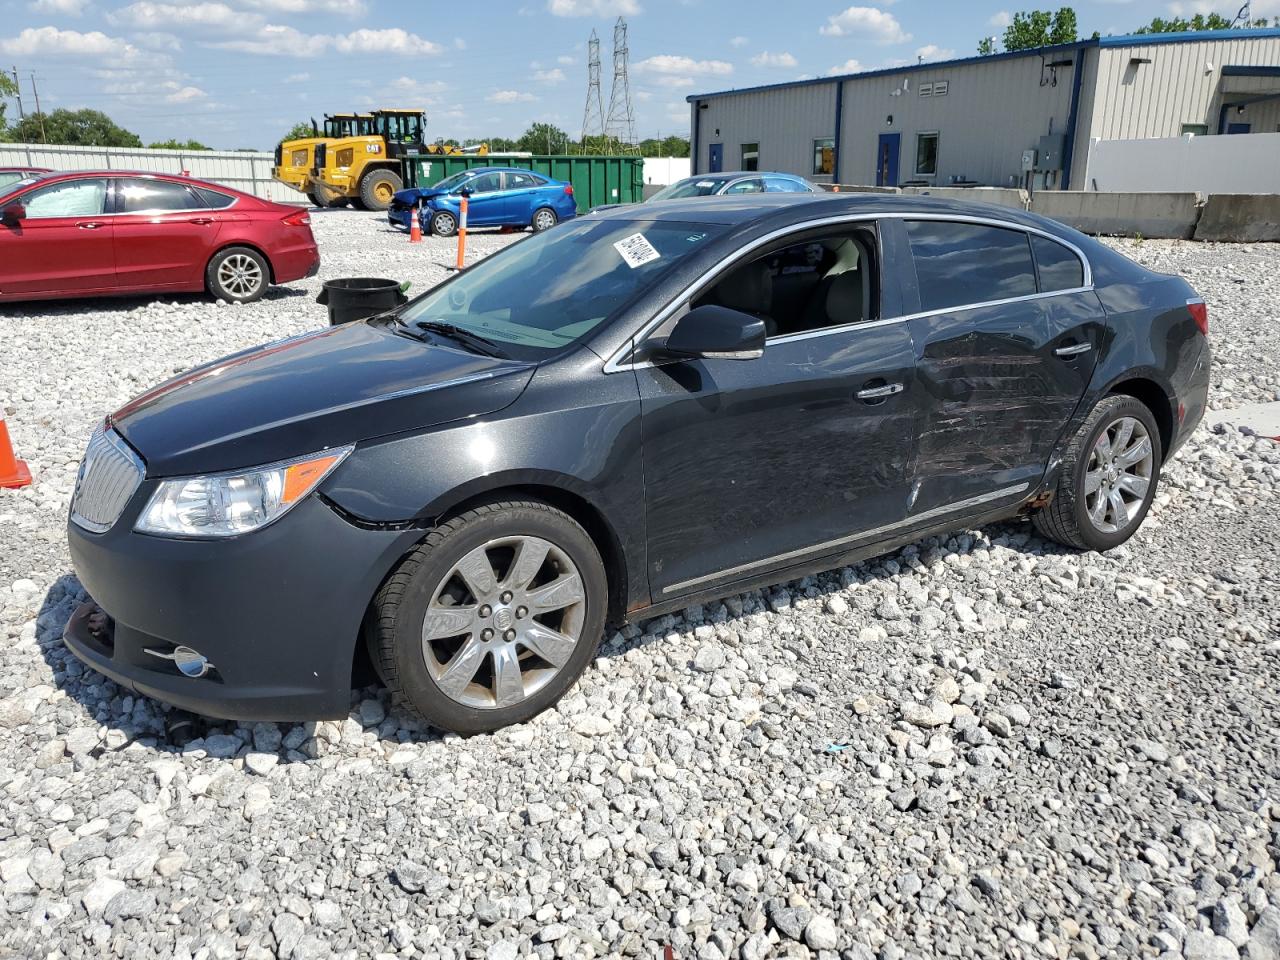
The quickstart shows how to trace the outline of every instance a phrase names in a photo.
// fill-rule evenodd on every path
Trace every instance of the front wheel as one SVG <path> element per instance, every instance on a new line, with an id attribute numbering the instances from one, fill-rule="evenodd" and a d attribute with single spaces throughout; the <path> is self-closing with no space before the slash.
<path id="1" fill-rule="evenodd" d="M 249 247 L 230 247 L 215 255 L 206 269 L 206 285 L 211 294 L 224 301 L 235 303 L 249 303 L 261 298 L 269 286 L 270 276 L 268 264 L 261 254 Z"/>
<path id="2" fill-rule="evenodd" d="M 438 236 L 445 237 L 453 236 L 458 230 L 458 221 L 452 214 L 446 211 L 437 211 L 432 213 L 430 219 L 431 233 Z"/>
<path id="3" fill-rule="evenodd" d="M 312 191 L 305 194 L 312 205 L 313 206 L 319 208 L 324 208 L 326 205 L 321 199 L 316 192 Z"/>
<path id="4" fill-rule="evenodd" d="M 535 212 L 532 218 L 532 227 L 535 232 L 542 232 L 554 226 L 558 223 L 558 218 L 555 212 L 550 208 L 546 207 L 542 207 Z"/>
<path id="5" fill-rule="evenodd" d="M 1033 516 L 1034 526 L 1045 537 L 1078 549 L 1107 550 L 1124 543 L 1140 526 L 1154 500 L 1162 461 L 1161 439 L 1154 417 L 1147 406 L 1133 397 L 1115 395 L 1104 398 L 1090 413 L 1068 445 L 1052 502 Z"/>
<path id="6" fill-rule="evenodd" d="M 395 193 L 403 189 L 403 181 L 399 176 L 388 170 L 374 170 L 364 176 L 360 184 L 359 194 L 366 210 L 380 211 L 388 209 L 393 201 Z"/>
<path id="7" fill-rule="evenodd" d="M 576 681 L 596 653 L 609 603 L 607 581 L 598 549 L 584 530 L 567 514 L 541 501 L 499 501 L 471 509 L 438 526 L 387 581 L 374 600 L 371 645 L 385 683 L 404 707 L 433 726 L 466 734 L 485 732 L 528 720 L 557 702 Z"/>

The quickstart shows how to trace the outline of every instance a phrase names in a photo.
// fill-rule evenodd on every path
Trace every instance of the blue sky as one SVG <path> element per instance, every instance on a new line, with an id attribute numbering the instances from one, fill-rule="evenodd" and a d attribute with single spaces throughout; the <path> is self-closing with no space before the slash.
<path id="1" fill-rule="evenodd" d="M 686 94 L 972 54 L 981 37 L 1001 34 L 1011 12 L 1022 5 L 954 0 L 861 0 L 856 4 L 818 0 L 501 0 L 469 4 L 398 0 L 0 0 L 0 68 L 19 67 L 26 108 L 31 109 L 30 72 L 35 72 L 43 108 L 99 108 L 147 140 L 193 137 L 219 148 L 270 147 L 293 122 L 327 112 L 386 106 L 423 106 L 429 115 L 428 137 L 516 136 L 532 121 L 547 120 L 579 135 L 586 89 L 586 40 L 593 28 L 601 35 L 605 106 L 610 92 L 613 18 L 622 13 L 630 25 L 632 94 L 639 136 L 688 134 Z M 1154 17 L 1214 10 L 1233 16 L 1238 0 L 1081 0 L 1075 4 L 1082 34 L 1127 32 Z M 1254 16 L 1280 15 L 1280 0 L 1253 0 Z"/>

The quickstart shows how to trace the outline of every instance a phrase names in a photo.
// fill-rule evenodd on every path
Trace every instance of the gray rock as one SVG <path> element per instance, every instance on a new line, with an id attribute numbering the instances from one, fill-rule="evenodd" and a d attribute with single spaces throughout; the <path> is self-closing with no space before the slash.
<path id="1" fill-rule="evenodd" d="M 805 927 L 804 934 L 804 941 L 811 949 L 820 950 L 836 950 L 839 940 L 836 925 L 830 918 L 815 914 Z"/>
<path id="2" fill-rule="evenodd" d="M 1209 932 L 1192 931 L 1184 938 L 1182 953 L 1184 960 L 1238 960 L 1239 954 L 1237 948 L 1230 940 Z"/>

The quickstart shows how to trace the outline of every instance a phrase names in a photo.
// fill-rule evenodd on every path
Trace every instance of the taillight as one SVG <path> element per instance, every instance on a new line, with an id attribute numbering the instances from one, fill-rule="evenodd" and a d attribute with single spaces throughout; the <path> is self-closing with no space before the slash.
<path id="1" fill-rule="evenodd" d="M 571 184 L 567 184 L 564 189 L 564 194 L 571 196 L 575 193 Z"/>
<path id="2" fill-rule="evenodd" d="M 1188 310 L 1201 333 L 1206 336 L 1208 335 L 1208 327 L 1207 304 L 1201 299 L 1195 298 L 1187 300 L 1187 306 Z"/>
<path id="3" fill-rule="evenodd" d="M 283 223 L 294 226 L 309 226 L 311 222 L 308 210 L 303 210 L 286 215 L 283 219 Z"/>

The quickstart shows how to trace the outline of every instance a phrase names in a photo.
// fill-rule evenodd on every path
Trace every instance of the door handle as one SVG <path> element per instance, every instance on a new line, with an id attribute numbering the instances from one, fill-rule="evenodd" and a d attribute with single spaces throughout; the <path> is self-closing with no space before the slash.
<path id="1" fill-rule="evenodd" d="M 1061 357 L 1073 357 L 1084 353 L 1088 351 L 1092 348 L 1092 344 L 1088 342 L 1083 342 L 1059 347 L 1054 350 L 1055 355 Z"/>
<path id="2" fill-rule="evenodd" d="M 863 400 L 867 400 L 882 399 L 900 393 L 905 389 L 902 383 L 888 383 L 880 386 L 864 388 L 855 393 L 857 398 Z"/>
<path id="3" fill-rule="evenodd" d="M 83 222 L 77 224 L 77 227 L 81 229 L 91 230 L 100 228 L 103 224 L 96 222 Z"/>
<path id="4" fill-rule="evenodd" d="M 188 223 L 198 225 L 207 225 L 214 222 L 212 218 L 192 218 L 187 221 Z"/>

